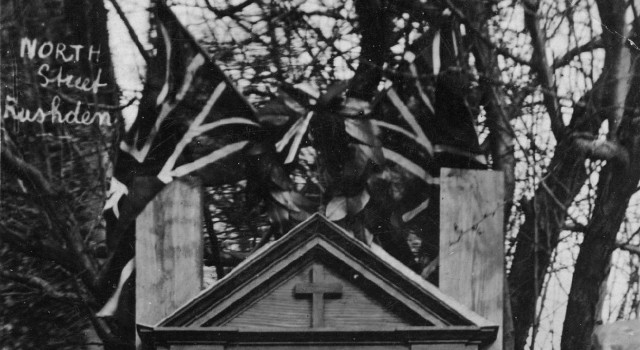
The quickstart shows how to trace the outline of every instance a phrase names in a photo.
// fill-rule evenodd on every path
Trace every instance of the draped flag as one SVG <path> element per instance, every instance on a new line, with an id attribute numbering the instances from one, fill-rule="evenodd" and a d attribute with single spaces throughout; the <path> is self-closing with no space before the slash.
<path id="1" fill-rule="evenodd" d="M 215 63 L 204 52 L 163 1 L 156 1 L 153 17 L 157 35 L 156 53 L 148 63 L 146 80 L 136 119 L 120 144 L 108 198 L 105 207 L 105 216 L 107 223 L 107 245 L 114 254 L 111 259 L 111 276 L 107 277 L 106 285 L 112 289 L 117 284 L 121 270 L 133 256 L 134 221 L 136 217 L 161 189 L 173 180 L 185 175 L 202 171 L 208 166 L 245 148 L 258 127 L 254 110 Z M 101 315 L 113 314 L 113 310 L 102 310 Z"/>

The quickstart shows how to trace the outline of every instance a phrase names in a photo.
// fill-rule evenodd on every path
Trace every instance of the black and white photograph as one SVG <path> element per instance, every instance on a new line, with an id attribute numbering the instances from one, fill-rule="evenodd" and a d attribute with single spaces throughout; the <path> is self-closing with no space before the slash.
<path id="1" fill-rule="evenodd" d="M 598 350 L 640 350 L 640 0 L 0 0 L 0 350 Z"/>

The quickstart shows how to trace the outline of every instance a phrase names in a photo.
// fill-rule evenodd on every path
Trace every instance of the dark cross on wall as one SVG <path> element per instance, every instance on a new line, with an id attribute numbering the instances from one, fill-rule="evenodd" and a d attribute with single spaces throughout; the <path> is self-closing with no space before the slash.
<path id="1" fill-rule="evenodd" d="M 300 283 L 294 286 L 294 294 L 297 296 L 302 296 L 311 295 L 312 301 L 312 318 L 311 327 L 314 328 L 324 327 L 324 298 L 327 297 L 339 298 L 342 293 L 342 285 L 338 283 L 323 283 L 323 268 L 321 265 L 313 264 L 311 271 L 311 283 Z"/>

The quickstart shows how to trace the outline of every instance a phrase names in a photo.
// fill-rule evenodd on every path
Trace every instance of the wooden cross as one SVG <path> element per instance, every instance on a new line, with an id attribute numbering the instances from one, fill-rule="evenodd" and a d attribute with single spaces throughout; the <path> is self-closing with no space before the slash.
<path id="1" fill-rule="evenodd" d="M 342 285 L 338 283 L 323 283 L 322 279 L 323 273 L 323 269 L 321 265 L 316 265 L 314 264 L 311 271 L 311 283 L 300 283 L 295 285 L 294 292 L 296 296 L 311 295 L 312 297 L 312 319 L 311 328 L 324 327 L 324 300 L 325 296 L 341 297 L 342 291 Z"/>

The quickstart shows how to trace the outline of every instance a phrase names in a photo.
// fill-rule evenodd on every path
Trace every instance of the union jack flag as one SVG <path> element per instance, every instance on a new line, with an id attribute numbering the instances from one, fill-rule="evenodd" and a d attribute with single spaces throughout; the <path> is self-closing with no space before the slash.
<path id="1" fill-rule="evenodd" d="M 251 135 L 255 135 L 258 125 L 254 109 L 234 87 L 222 71 L 206 54 L 163 1 L 156 1 L 153 16 L 157 36 L 156 53 L 148 63 L 146 80 L 136 119 L 121 141 L 105 210 L 107 225 L 107 245 L 115 254 L 111 261 L 111 274 L 107 279 L 107 286 L 123 285 L 122 269 L 133 256 L 134 219 L 164 186 L 177 178 L 200 171 L 215 162 L 244 149 L 250 142 Z M 115 312 L 120 286 L 99 315 L 110 316 Z M 216 142 L 208 142 L 204 152 L 198 144 L 203 137 Z M 132 268 L 123 270 L 131 274 Z"/>

